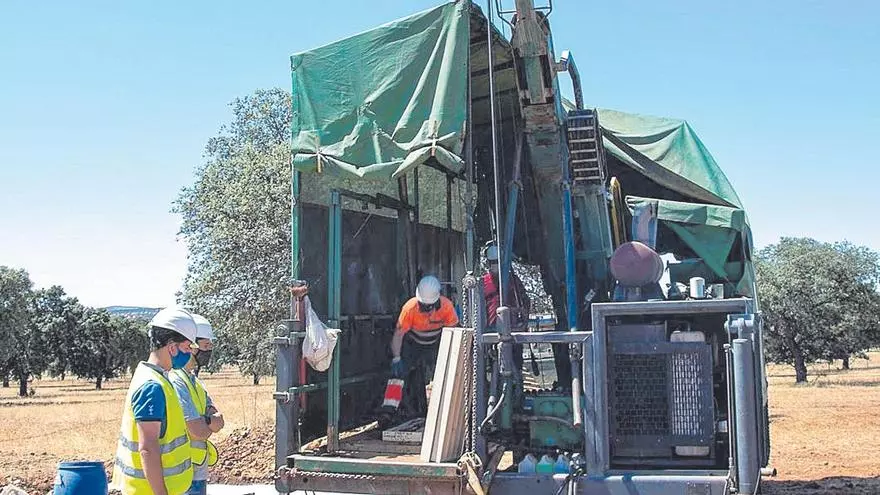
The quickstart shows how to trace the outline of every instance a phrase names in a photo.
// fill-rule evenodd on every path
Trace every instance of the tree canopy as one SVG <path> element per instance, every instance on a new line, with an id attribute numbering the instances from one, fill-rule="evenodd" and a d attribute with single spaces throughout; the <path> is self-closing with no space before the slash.
<path id="1" fill-rule="evenodd" d="M 184 303 L 196 308 L 214 324 L 218 336 L 214 366 L 237 364 L 243 373 L 251 375 L 256 379 L 274 371 L 274 354 L 271 348 L 269 334 L 275 323 L 286 317 L 288 303 L 286 289 L 290 264 L 290 154 L 289 143 L 290 97 L 286 91 L 275 89 L 259 91 L 231 103 L 233 118 L 206 146 L 206 162 L 197 169 L 194 185 L 182 189 L 173 209 L 182 216 L 181 233 L 190 248 L 189 270 L 184 285 Z"/>
<path id="2" fill-rule="evenodd" d="M 12 379 L 18 380 L 20 397 L 34 393 L 29 384 L 31 380 L 45 375 L 64 378 L 67 374 L 95 381 L 99 390 L 103 380 L 130 370 L 148 354 L 149 346 L 144 321 L 112 316 L 105 310 L 83 307 L 77 299 L 66 295 L 62 287 L 56 286 L 35 290 L 26 270 L 0 266 L 0 374 L 6 387 Z"/>
<path id="3" fill-rule="evenodd" d="M 877 290 L 880 283 L 880 260 L 877 253 L 867 248 L 849 243 L 827 243 L 805 238 L 783 238 L 776 244 L 765 247 L 758 253 L 755 266 L 758 280 L 758 290 L 764 323 L 766 353 L 769 360 L 794 365 L 797 383 L 807 380 L 807 364 L 819 360 L 843 359 L 846 367 L 851 356 L 861 356 L 866 350 L 880 343 L 880 297 Z"/>

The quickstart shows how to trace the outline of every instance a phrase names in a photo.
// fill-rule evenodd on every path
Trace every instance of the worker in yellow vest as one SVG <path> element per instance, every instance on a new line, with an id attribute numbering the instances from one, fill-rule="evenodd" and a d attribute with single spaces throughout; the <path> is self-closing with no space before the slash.
<path id="1" fill-rule="evenodd" d="M 214 405 L 203 383 L 197 376 L 197 371 L 209 364 L 213 348 L 214 334 L 211 326 L 207 319 L 197 314 L 192 314 L 197 328 L 196 341 L 197 345 L 190 360 L 184 368 L 172 370 L 169 376 L 183 411 L 189 434 L 193 465 L 193 481 L 186 495 L 206 495 L 209 466 L 213 466 L 217 460 L 217 450 L 208 438 L 224 427 L 224 419 Z"/>
<path id="2" fill-rule="evenodd" d="M 193 475 L 191 448 L 183 412 L 167 373 L 173 368 L 181 368 L 190 360 L 192 347 L 196 341 L 197 327 L 190 313 L 180 308 L 173 307 L 160 310 L 150 322 L 148 332 L 152 349 L 147 361 L 139 363 L 134 373 L 125 402 L 114 467 L 112 486 L 124 495 L 183 495 L 190 487 Z"/>

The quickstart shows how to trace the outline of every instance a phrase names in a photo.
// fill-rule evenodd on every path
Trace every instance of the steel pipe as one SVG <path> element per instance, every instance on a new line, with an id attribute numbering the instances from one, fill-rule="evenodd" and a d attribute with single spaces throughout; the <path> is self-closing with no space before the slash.
<path id="1" fill-rule="evenodd" d="M 736 422 L 736 456 L 738 480 L 738 488 L 741 493 L 752 494 L 757 490 L 760 472 L 757 432 L 757 413 L 755 391 L 754 358 L 751 340 L 746 339 L 734 339 L 733 345 L 735 410 Z"/>

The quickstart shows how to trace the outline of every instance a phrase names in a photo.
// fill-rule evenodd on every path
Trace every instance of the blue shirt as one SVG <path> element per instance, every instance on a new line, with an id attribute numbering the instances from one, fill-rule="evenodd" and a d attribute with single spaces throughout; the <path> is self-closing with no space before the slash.
<path id="1" fill-rule="evenodd" d="M 165 435 L 167 421 L 166 420 L 167 413 L 165 395 L 161 383 L 152 380 L 146 382 L 133 393 L 132 398 L 132 406 L 134 418 L 136 422 L 140 422 L 161 421 L 160 438 Z M 164 371 L 160 368 L 149 363 L 141 363 L 143 364 L 165 375 Z"/>

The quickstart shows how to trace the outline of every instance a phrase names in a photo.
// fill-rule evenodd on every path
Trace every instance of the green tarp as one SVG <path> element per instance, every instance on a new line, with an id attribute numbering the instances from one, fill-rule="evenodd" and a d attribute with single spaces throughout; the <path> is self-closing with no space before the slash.
<path id="1" fill-rule="evenodd" d="M 370 179 L 385 184 L 432 157 L 441 165 L 457 173 L 463 167 L 462 152 L 467 113 L 469 34 L 468 2 L 451 2 L 337 42 L 291 56 L 292 85 L 292 145 L 294 167 L 300 171 L 326 173 L 343 182 Z M 598 111 L 606 151 L 653 182 L 693 199 L 696 203 L 657 202 L 663 220 L 719 275 L 726 270 L 725 258 L 739 231 L 750 237 L 739 197 L 707 149 L 685 121 L 602 109 Z"/>
<path id="2" fill-rule="evenodd" d="M 469 37 L 467 2 L 454 2 L 414 15 L 340 41 L 291 56 L 293 121 L 292 128 L 294 167 L 301 171 L 319 171 L 349 178 L 388 179 L 397 177 L 433 156 L 441 165 L 458 172 L 463 166 L 461 155 L 467 111 L 467 68 Z"/>
<path id="3" fill-rule="evenodd" d="M 753 295 L 753 267 L 750 259 L 745 259 L 737 253 L 733 256 L 737 261 L 729 262 L 731 250 L 739 237 L 751 253 L 751 236 L 745 212 L 741 209 L 722 206 L 671 201 L 631 196 L 626 196 L 627 207 L 632 211 L 639 206 L 649 203 L 655 206 L 658 220 L 675 233 L 703 262 L 709 268 L 716 278 L 727 281 L 740 295 Z"/>
<path id="4" fill-rule="evenodd" d="M 599 122 L 604 131 L 604 143 L 606 151 L 658 184 L 680 193 L 704 202 L 741 208 L 742 204 L 733 187 L 714 159 L 687 122 L 675 119 L 640 115 L 605 109 L 599 109 Z"/>
<path id="5" fill-rule="evenodd" d="M 645 202 L 651 202 L 657 205 L 658 219 L 679 223 L 712 226 L 739 231 L 743 231 L 746 227 L 748 222 L 745 213 L 742 209 L 714 205 L 691 203 L 627 196 L 626 200 L 629 207 Z"/>
<path id="6" fill-rule="evenodd" d="M 467 76 L 469 29 L 467 2 L 451 2 L 438 7 L 291 57 L 293 121 L 292 127 L 294 166 L 301 171 L 319 171 L 351 179 L 362 178 L 384 180 L 395 178 L 431 157 L 447 168 L 457 172 L 464 166 L 461 158 L 467 111 Z M 731 184 L 693 130 L 685 121 L 600 109 L 599 114 L 606 151 L 658 184 L 701 202 L 741 208 L 741 202 Z"/>

